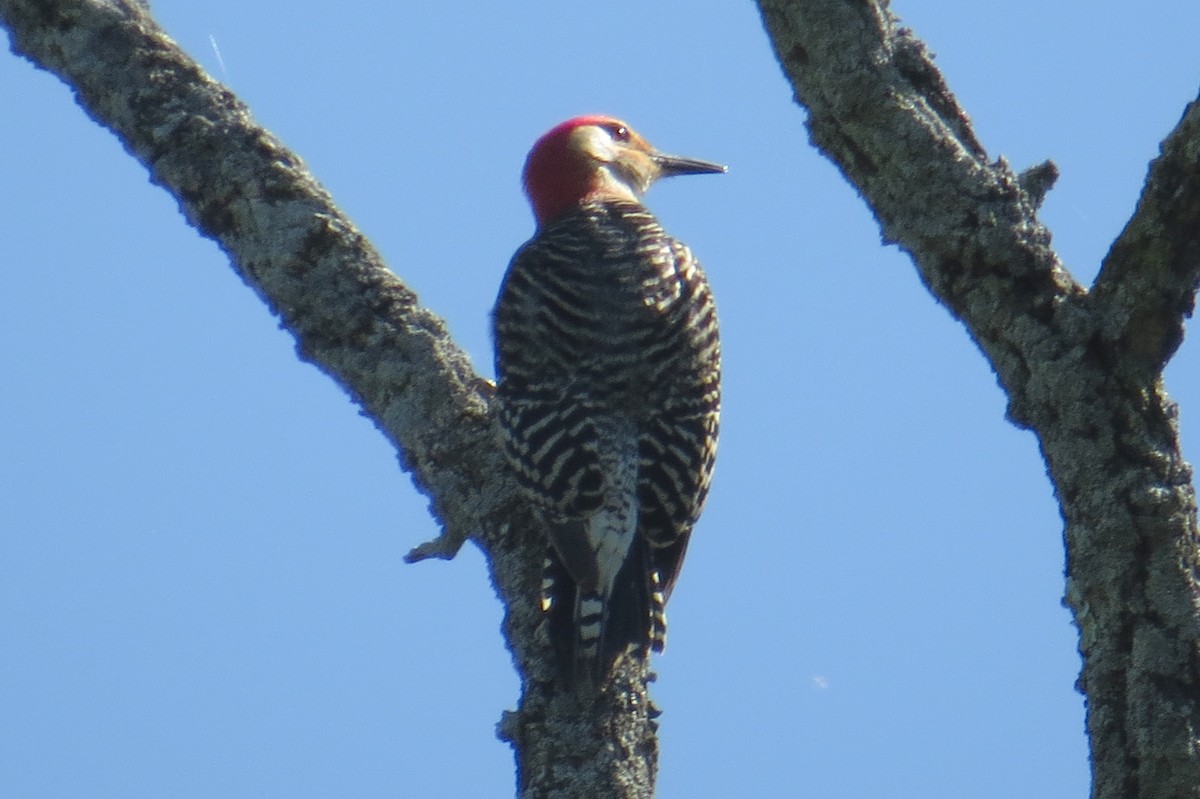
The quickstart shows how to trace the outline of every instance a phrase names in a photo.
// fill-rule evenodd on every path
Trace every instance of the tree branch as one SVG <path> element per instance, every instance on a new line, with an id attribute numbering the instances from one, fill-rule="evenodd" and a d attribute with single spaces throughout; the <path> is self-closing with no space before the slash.
<path id="1" fill-rule="evenodd" d="M 1162 389 L 1160 368 L 1177 344 L 1196 283 L 1197 178 L 1194 109 L 1168 141 L 1134 220 L 1112 252 L 1093 297 L 1062 268 L 1036 211 L 1056 172 L 1049 163 L 1015 176 L 1003 159 L 990 162 L 922 44 L 900 27 L 883 0 L 759 0 L 764 22 L 798 102 L 808 109 L 811 140 L 860 191 L 878 219 L 885 239 L 908 251 L 929 290 L 959 318 L 989 360 L 1009 398 L 1009 418 L 1037 434 L 1065 518 L 1068 572 L 1067 599 L 1079 628 L 1094 775 L 1093 797 L 1191 797 L 1200 783 L 1200 631 L 1196 603 L 1200 593 L 1200 559 L 1192 474 L 1180 453 L 1175 408 Z"/>
<path id="2" fill-rule="evenodd" d="M 140 3 L 123 0 L 0 0 L 0 22 L 10 31 L 13 51 L 63 79 L 75 92 L 78 103 L 98 123 L 114 132 L 128 151 L 147 167 L 153 181 L 174 195 L 188 221 L 225 251 L 237 273 L 267 304 L 296 339 L 299 355 L 338 381 L 393 444 L 444 528 L 440 539 L 415 548 L 408 558 L 451 557 L 468 538 L 477 542 L 486 554 L 495 588 L 506 609 L 504 630 L 523 684 L 520 710 L 505 717 L 499 733 L 516 747 L 519 788 L 523 797 L 651 797 L 657 760 L 657 740 L 646 686 L 648 675 L 646 662 L 626 662 L 611 690 L 590 703 L 555 689 L 549 647 L 539 635 L 538 586 L 545 540 L 518 499 L 494 441 L 489 408 L 491 385 L 476 374 L 437 316 L 422 307 L 293 154 L 251 119 L 248 109 L 227 89 L 212 79 L 162 32 Z"/>
<path id="3" fill-rule="evenodd" d="M 485 509 L 499 504 L 500 482 L 487 483 L 496 459 L 488 428 L 486 384 L 472 372 L 468 358 L 449 340 L 442 320 L 418 305 L 416 295 L 387 270 L 381 258 L 291 152 L 253 121 L 247 108 L 227 89 L 210 78 L 136 6 L 97 2 L 8 2 L 0 3 L 0 19 L 11 32 L 14 51 L 68 82 L 86 113 L 118 136 L 125 148 L 148 168 L 152 180 L 175 196 L 186 219 L 225 251 L 238 274 L 266 302 L 296 339 L 300 356 L 325 371 L 353 396 L 402 453 L 420 488 L 433 498 L 435 512 L 456 544 L 481 528 Z"/>
<path id="4" fill-rule="evenodd" d="M 1191 315 L 1200 274 L 1200 101 L 1193 101 L 1186 109 L 1178 125 L 1161 144 L 1159 157 L 1150 166 L 1148 177 L 1134 214 L 1107 254 L 1093 290 L 1096 301 L 1106 315 L 1105 338 L 1153 371 L 1160 370 L 1184 339 L 1183 320 Z"/>

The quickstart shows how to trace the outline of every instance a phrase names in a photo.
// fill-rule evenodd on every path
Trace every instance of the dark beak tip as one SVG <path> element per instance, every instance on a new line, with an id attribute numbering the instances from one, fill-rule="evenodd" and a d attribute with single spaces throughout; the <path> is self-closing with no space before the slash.
<path id="1" fill-rule="evenodd" d="M 663 172 L 664 176 L 672 176 L 694 174 L 723 174 L 728 172 L 728 166 L 698 159 L 684 157 L 663 155 L 659 154 L 656 159 Z"/>

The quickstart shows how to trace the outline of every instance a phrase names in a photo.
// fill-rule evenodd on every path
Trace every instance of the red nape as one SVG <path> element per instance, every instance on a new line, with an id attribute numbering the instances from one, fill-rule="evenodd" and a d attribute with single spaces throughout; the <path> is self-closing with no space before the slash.
<path id="1" fill-rule="evenodd" d="M 546 223 L 578 204 L 593 188 L 594 167 L 569 147 L 569 137 L 575 129 L 591 125 L 600 126 L 625 125 L 621 121 L 607 115 L 583 115 L 561 122 L 537 140 L 527 158 L 523 175 L 524 187 L 539 225 Z"/>

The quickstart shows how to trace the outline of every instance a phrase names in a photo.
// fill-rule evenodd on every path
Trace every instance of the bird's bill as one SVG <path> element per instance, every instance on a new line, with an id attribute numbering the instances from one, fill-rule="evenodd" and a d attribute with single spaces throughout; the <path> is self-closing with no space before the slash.
<path id="1" fill-rule="evenodd" d="M 660 169 L 662 177 L 693 174 L 701 174 L 724 173 L 728 170 L 726 166 L 712 162 L 691 158 L 655 153 L 652 157 Z"/>

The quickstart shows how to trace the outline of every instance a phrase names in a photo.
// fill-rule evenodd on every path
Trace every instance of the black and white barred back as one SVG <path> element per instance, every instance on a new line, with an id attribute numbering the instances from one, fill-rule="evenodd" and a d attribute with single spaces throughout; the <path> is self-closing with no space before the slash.
<path id="1" fill-rule="evenodd" d="M 546 225 L 513 256 L 494 313 L 498 385 L 498 416 L 507 455 L 523 488 L 536 505 L 550 538 L 543 598 L 551 635 L 568 680 L 584 672 L 599 681 L 629 644 L 661 650 L 665 639 L 664 605 L 676 581 L 689 538 L 707 494 L 715 460 L 720 398 L 720 351 L 715 308 L 705 275 L 687 247 L 670 237 L 643 205 L 626 201 L 588 202 Z"/>

